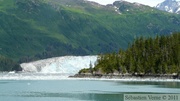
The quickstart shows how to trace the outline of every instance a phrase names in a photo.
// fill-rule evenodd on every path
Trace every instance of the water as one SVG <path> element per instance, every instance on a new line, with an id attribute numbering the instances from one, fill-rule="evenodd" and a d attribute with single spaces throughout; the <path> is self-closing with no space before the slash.
<path id="1" fill-rule="evenodd" d="M 83 79 L 69 79 L 62 77 L 65 79 L 61 79 L 62 75 L 39 74 L 35 76 L 35 74 L 31 74 L 29 77 L 30 74 L 0 74 L 0 101 L 123 101 L 123 94 L 167 94 L 172 93 L 170 94 L 180 93 L 180 82 L 176 81 L 160 81 L 162 82 L 156 81 L 136 81 L 116 80 L 101 80 Z M 52 80 L 49 80 L 51 76 Z M 55 77 L 57 79 L 52 79 Z M 32 78 L 36 77 L 36 79 Z M 24 77 L 21 76 L 23 75 Z M 14 78 L 12 77 L 15 76 Z"/>

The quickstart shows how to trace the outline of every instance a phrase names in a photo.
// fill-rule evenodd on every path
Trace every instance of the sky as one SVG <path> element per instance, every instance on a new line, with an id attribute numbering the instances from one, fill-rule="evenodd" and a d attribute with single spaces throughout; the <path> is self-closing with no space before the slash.
<path id="1" fill-rule="evenodd" d="M 135 2 L 140 3 L 145 5 L 149 5 L 149 6 L 153 7 L 162 2 L 166 0 L 123 0 L 126 1 L 131 2 L 131 3 Z M 119 1 L 117 0 L 87 0 L 90 1 L 94 1 L 104 5 L 109 4 L 111 4 L 115 1 Z M 180 0 L 176 0 L 176 1 L 180 1 Z"/>

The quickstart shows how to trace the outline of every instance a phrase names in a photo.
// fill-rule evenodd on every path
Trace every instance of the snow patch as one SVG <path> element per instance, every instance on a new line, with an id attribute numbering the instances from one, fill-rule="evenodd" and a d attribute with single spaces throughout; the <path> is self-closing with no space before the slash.
<path id="1" fill-rule="evenodd" d="M 176 13 L 180 12 L 180 7 L 179 7 L 176 12 Z"/>
<path id="2" fill-rule="evenodd" d="M 159 4 L 155 7 L 158 8 L 162 5 L 160 4 Z"/>
<path id="3" fill-rule="evenodd" d="M 173 13 L 173 10 L 171 9 L 167 12 Z"/>
<path id="4" fill-rule="evenodd" d="M 165 6 L 165 10 L 168 11 L 169 9 L 169 7 L 167 6 Z"/>
<path id="5" fill-rule="evenodd" d="M 180 0 L 178 3 L 179 7 L 180 5 Z"/>
<path id="6" fill-rule="evenodd" d="M 119 11 L 119 8 L 115 6 L 114 5 L 115 12 L 118 12 L 116 13 L 121 14 Z"/>

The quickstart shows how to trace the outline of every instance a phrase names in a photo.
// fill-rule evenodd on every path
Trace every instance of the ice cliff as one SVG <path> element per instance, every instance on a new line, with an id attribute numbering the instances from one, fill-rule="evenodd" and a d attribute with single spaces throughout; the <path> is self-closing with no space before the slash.
<path id="1" fill-rule="evenodd" d="M 28 63 L 22 63 L 21 66 L 23 68 L 23 72 L 27 72 L 42 73 L 56 73 L 69 74 L 73 74 L 78 73 L 79 70 L 85 68 L 89 68 L 90 63 L 94 66 L 95 61 L 97 60 L 97 56 L 65 56 L 63 57 L 58 57 L 47 59 L 36 61 Z"/>

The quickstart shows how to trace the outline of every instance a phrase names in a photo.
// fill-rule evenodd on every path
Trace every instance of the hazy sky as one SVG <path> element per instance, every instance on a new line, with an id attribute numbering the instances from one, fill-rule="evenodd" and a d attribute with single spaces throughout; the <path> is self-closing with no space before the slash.
<path id="1" fill-rule="evenodd" d="M 125 0 L 123 1 L 128 1 L 133 3 L 134 2 L 140 3 L 143 4 L 148 5 L 152 7 L 156 6 L 157 4 L 162 2 L 166 0 Z M 117 0 L 88 0 L 90 1 L 94 1 L 104 5 L 109 4 L 111 4 L 115 1 L 119 1 Z M 180 0 L 176 0 L 176 1 L 180 1 Z"/>

